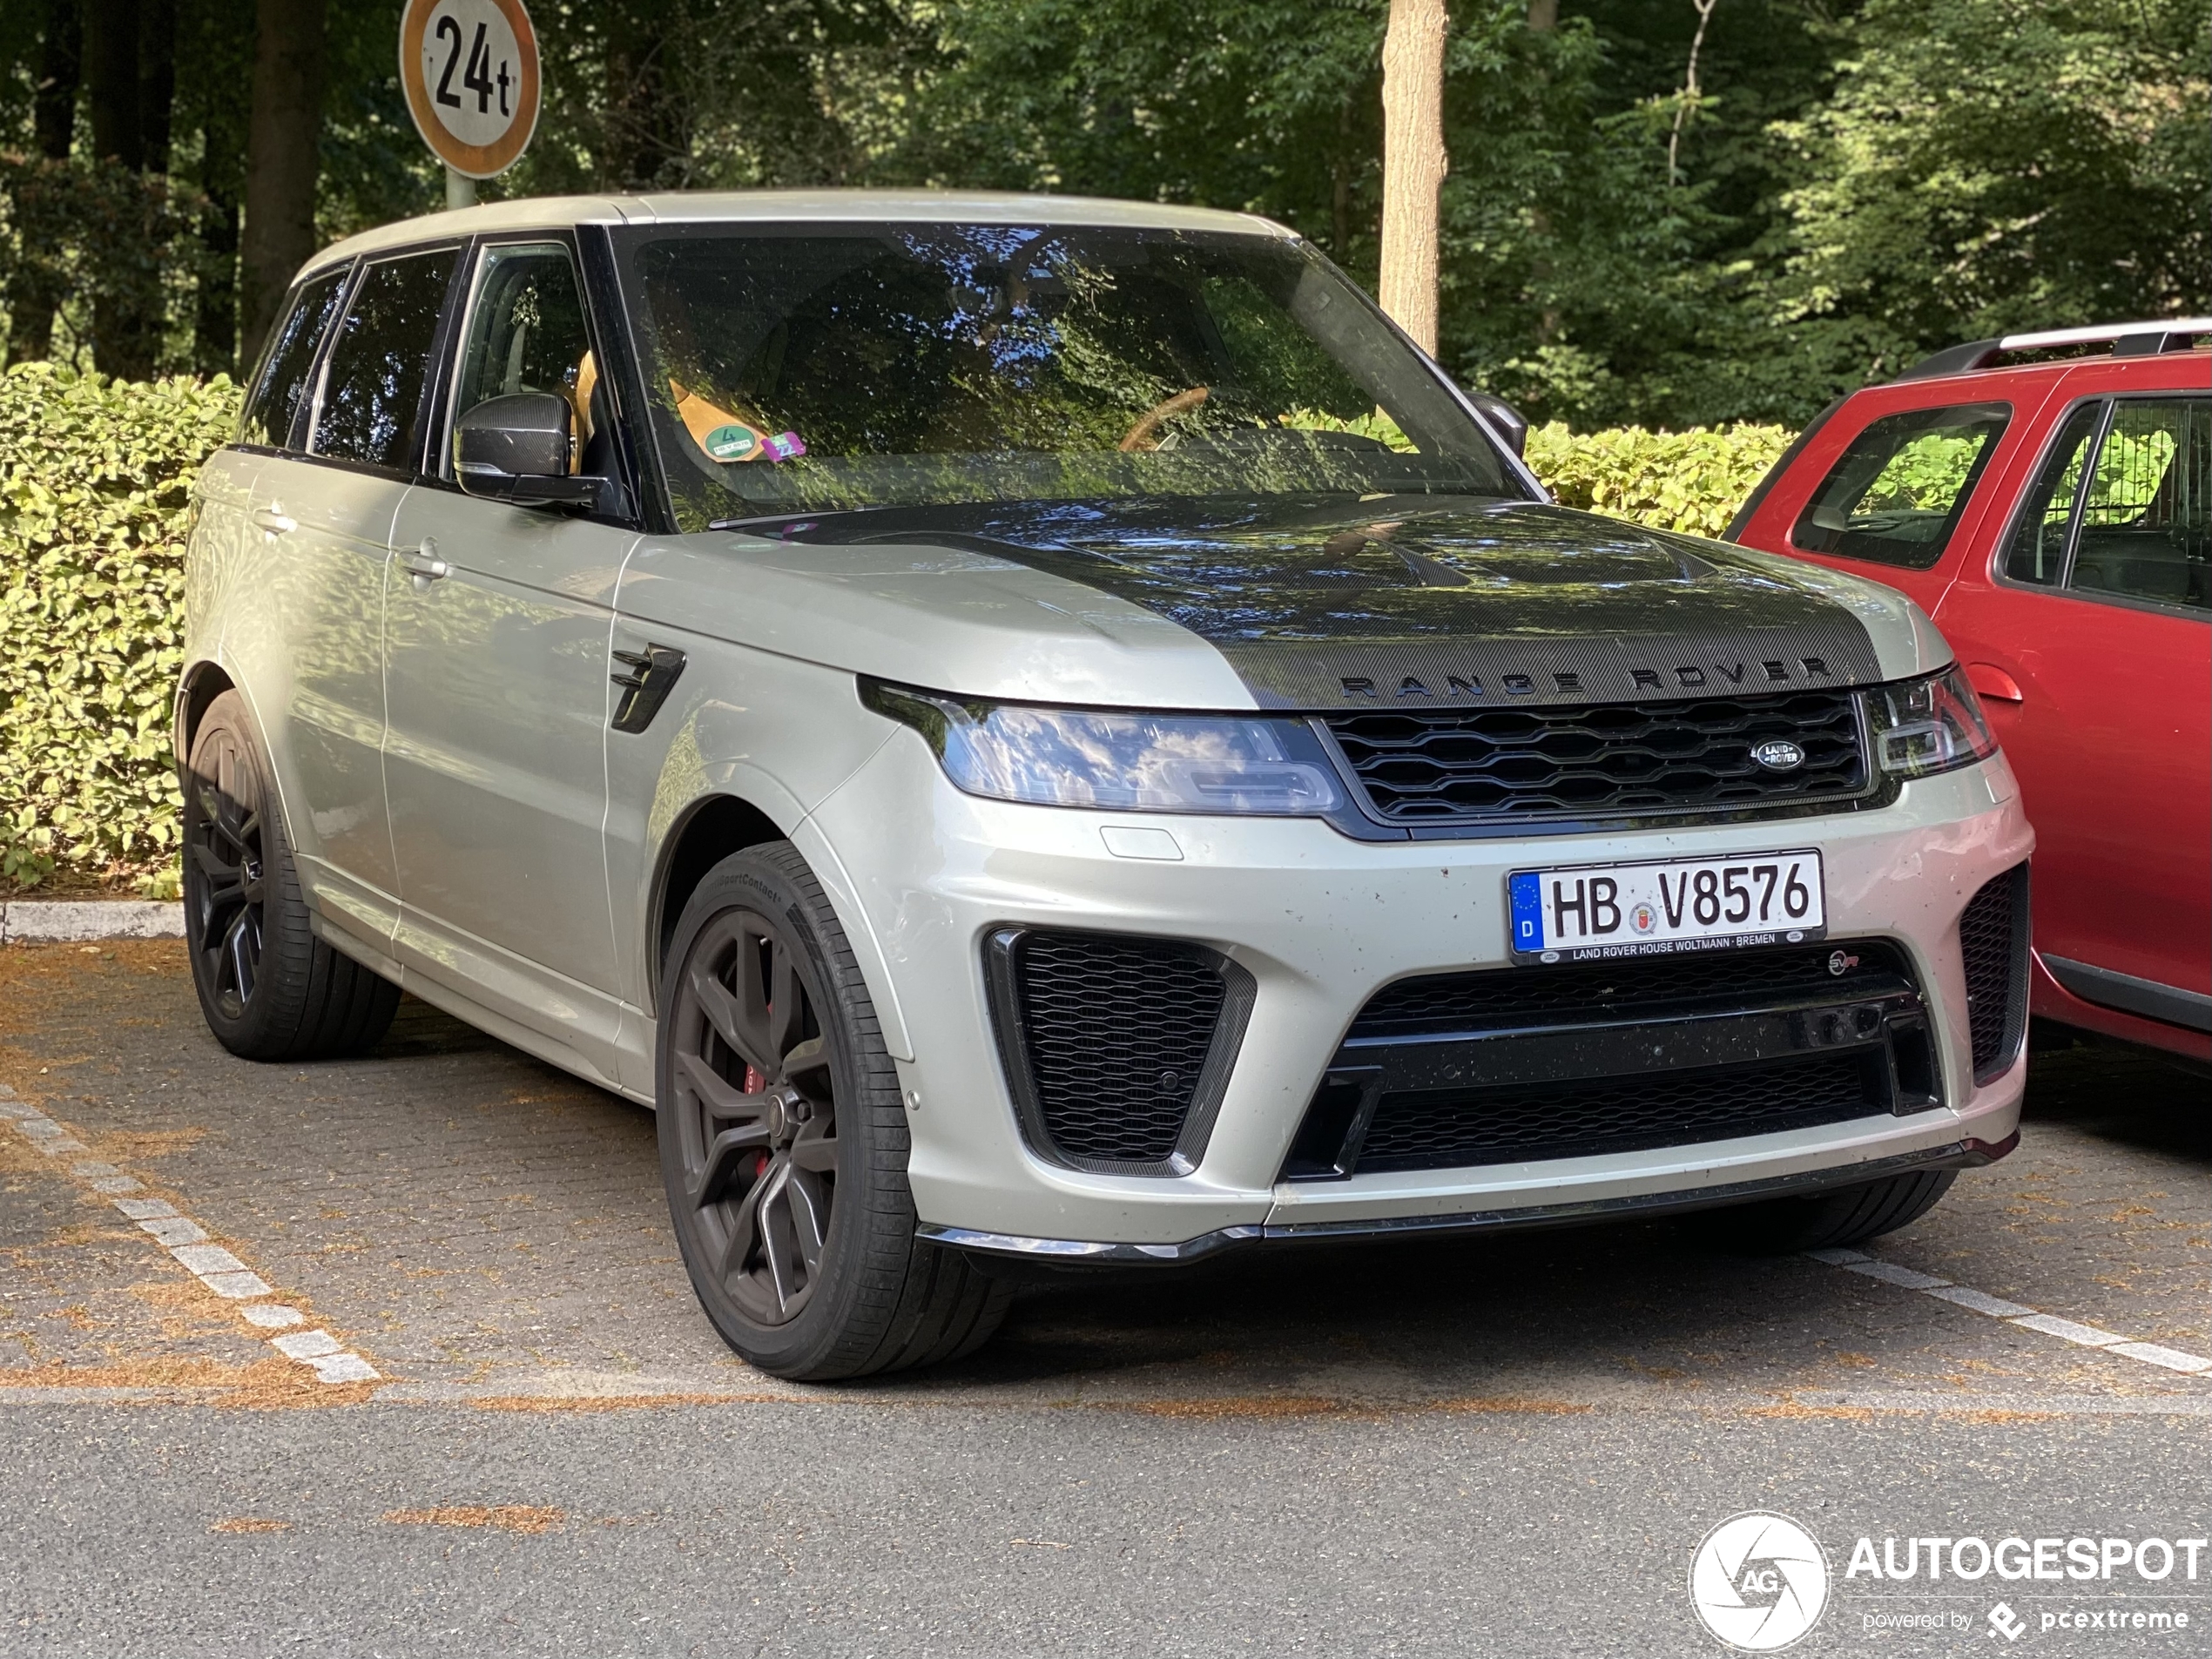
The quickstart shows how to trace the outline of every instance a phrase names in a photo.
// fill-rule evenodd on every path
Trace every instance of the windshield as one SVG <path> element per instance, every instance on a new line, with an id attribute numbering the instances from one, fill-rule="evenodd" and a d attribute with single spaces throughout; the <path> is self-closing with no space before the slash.
<path id="1" fill-rule="evenodd" d="M 1279 237 L 1100 227 L 894 225 L 738 233 L 726 226 L 647 233 L 630 243 L 627 270 L 658 448 L 679 526 L 695 530 L 715 520 L 886 505 L 1176 496 L 1358 496 L 1403 493 L 1518 497 L 1527 493 L 1464 407 L 1346 282 L 1305 246 Z"/>

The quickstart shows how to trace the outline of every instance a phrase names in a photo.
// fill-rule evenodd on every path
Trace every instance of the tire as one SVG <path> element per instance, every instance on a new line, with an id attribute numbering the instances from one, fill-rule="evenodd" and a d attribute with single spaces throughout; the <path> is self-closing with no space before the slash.
<path id="1" fill-rule="evenodd" d="M 1904 1228 L 1921 1217 L 1942 1198 L 1956 1179 L 1956 1170 L 1916 1171 L 1818 1193 L 1700 1212 L 1688 1218 L 1692 1231 L 1710 1243 L 1745 1254 L 1785 1254 L 1816 1249 L 1850 1246 Z"/>
<path id="2" fill-rule="evenodd" d="M 661 988 L 656 1057 L 659 1148 L 673 1228 L 700 1305 L 726 1344 L 755 1367 L 786 1379 L 815 1382 L 852 1378 L 960 1359 L 980 1346 L 1001 1324 L 1015 1286 L 982 1275 L 961 1255 L 920 1242 L 907 1170 L 910 1143 L 897 1076 L 846 938 L 820 887 L 795 847 L 776 841 L 732 855 L 707 873 L 674 929 Z"/>
<path id="3" fill-rule="evenodd" d="M 390 1025 L 400 997 L 398 988 L 314 936 L 283 819 L 242 700 L 235 691 L 225 691 L 211 704 L 194 738 L 185 782 L 183 885 L 188 948 L 199 1004 L 212 1033 L 232 1054 L 259 1062 L 296 1062 L 357 1054 L 375 1046 Z"/>

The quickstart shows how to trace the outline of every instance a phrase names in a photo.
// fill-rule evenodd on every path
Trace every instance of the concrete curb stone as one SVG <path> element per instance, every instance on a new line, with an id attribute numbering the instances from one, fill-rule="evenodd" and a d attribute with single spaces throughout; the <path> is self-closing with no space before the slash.
<path id="1" fill-rule="evenodd" d="M 28 900 L 0 902 L 0 943 L 24 941 L 53 942 L 182 937 L 185 933 L 184 910 L 181 902 L 123 900 Z"/>

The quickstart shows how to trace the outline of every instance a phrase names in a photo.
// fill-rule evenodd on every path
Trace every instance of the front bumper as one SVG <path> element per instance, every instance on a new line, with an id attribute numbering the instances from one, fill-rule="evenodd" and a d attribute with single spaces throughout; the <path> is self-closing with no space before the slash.
<path id="1" fill-rule="evenodd" d="M 1020 806 L 969 798 L 951 788 L 920 738 L 900 736 L 809 817 L 801 847 L 837 861 L 883 967 L 875 995 L 893 1001 L 914 1052 L 900 1067 L 913 1142 L 909 1176 L 925 1236 L 962 1247 L 1094 1259 L 1177 1259 L 1249 1238 L 1322 1232 L 1539 1224 L 1730 1202 L 1919 1167 L 1985 1161 L 2015 1133 L 2025 1064 L 1974 1082 L 1958 917 L 1982 884 L 2027 859 L 2033 841 L 2003 759 L 1912 784 L 1880 810 L 1759 823 L 1458 842 L 1359 844 L 1312 820 L 1175 817 Z M 1908 957 L 1924 996 L 1946 1103 L 1912 1112 L 1658 1149 L 1299 1182 L 1280 1180 L 1293 1136 L 1356 1015 L 1379 988 L 1406 977 L 1507 965 L 1506 876 L 1516 867 L 1751 853 L 1809 845 L 1824 853 L 1831 939 L 1885 938 Z M 1025 1143 L 995 1039 L 986 983 L 986 941 L 1009 926 L 1192 941 L 1223 954 L 1253 982 L 1242 1044 L 1200 1157 L 1186 1174 L 1120 1175 L 1062 1167 Z"/>

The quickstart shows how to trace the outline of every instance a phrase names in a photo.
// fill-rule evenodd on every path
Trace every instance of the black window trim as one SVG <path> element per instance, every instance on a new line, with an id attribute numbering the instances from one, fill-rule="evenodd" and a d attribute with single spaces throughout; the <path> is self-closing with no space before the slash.
<path id="1" fill-rule="evenodd" d="M 303 397 L 285 454 L 287 458 L 409 484 L 422 482 L 421 462 L 426 440 L 425 416 L 435 403 L 435 373 L 449 347 L 456 287 L 467 266 L 472 239 L 448 237 L 381 250 L 356 258 L 346 285 L 336 320 L 342 325 L 370 267 L 401 259 L 451 251 L 462 255 L 449 280 L 434 333 L 426 377 L 426 396 L 418 401 L 407 451 L 409 465 L 396 467 L 314 453 L 307 447 L 321 410 L 330 354 L 341 329 L 334 325 L 320 347 L 311 375 L 313 395 Z"/>
<path id="2" fill-rule="evenodd" d="M 616 255 L 612 225 L 596 221 L 575 226 L 576 239 L 590 309 L 610 321 L 594 335 L 609 351 L 601 360 L 602 376 L 614 398 L 616 443 L 628 474 L 635 520 L 649 534 L 664 536 L 680 533 L 665 475 L 650 434 L 642 428 L 647 407 L 642 361 L 631 333 L 632 301 L 642 304 L 642 298 L 624 291 L 622 260 Z"/>
<path id="3" fill-rule="evenodd" d="M 1997 396 L 1976 400 L 1952 400 L 1879 412 L 1865 421 L 1847 440 L 1827 471 L 1817 480 L 1791 522 L 1782 529 L 1782 539 L 1792 556 L 1840 558 L 1884 570 L 1924 573 L 1939 569 L 1950 553 L 1964 519 L 2008 438 L 2020 423 L 2020 403 L 2009 397 Z M 1977 407 L 2006 410 L 2002 423 L 1975 459 L 1946 517 L 1943 535 L 1936 543 L 1933 556 L 1920 565 L 1800 546 L 1795 540 L 1795 531 L 1858 441 L 1881 421 L 1903 416 L 1932 415 Z"/>
<path id="4" fill-rule="evenodd" d="M 2094 469 L 2121 402 L 2196 401 L 2212 403 L 2205 393 L 2187 387 L 2118 391 L 2087 392 L 2069 401 L 2048 427 L 2047 435 L 2029 475 L 2029 488 L 2040 480 L 2067 426 L 2079 408 L 2094 403 L 2104 403 L 2087 454 L 2083 483 L 2068 514 L 2063 560 L 2058 579 L 2050 584 L 2026 582 L 2012 577 L 2007 569 L 2011 545 L 2030 509 L 2026 494 L 2015 503 L 1991 550 L 1988 573 L 1993 587 L 2012 590 L 2212 624 L 2212 610 L 2072 586 L 2081 518 L 2094 483 Z"/>
<path id="5" fill-rule="evenodd" d="M 244 416 L 270 367 L 282 325 L 290 315 L 302 288 L 332 273 L 340 275 L 339 307 L 333 318 L 343 315 L 343 306 L 359 264 L 358 259 L 334 262 L 302 273 L 289 287 L 262 344 L 253 370 L 245 381 L 246 393 L 240 411 L 241 431 Z M 300 410 L 296 406 L 283 443 L 266 444 L 236 439 L 225 447 L 238 452 L 261 455 L 300 457 L 291 448 L 293 435 L 298 428 Z M 308 365 L 307 383 L 318 384 L 321 364 L 332 331 L 326 329 Z"/>
<path id="6" fill-rule="evenodd" d="M 435 361 L 436 383 L 430 399 L 415 482 L 420 487 L 463 496 L 457 481 L 446 475 L 448 436 L 455 416 L 461 351 L 479 292 L 485 253 L 496 246 L 561 246 L 567 252 L 577 276 L 587 334 L 613 415 L 618 471 L 617 480 L 634 504 L 639 498 L 623 416 L 628 403 L 605 346 L 610 330 L 602 327 L 577 226 L 506 229 L 471 238 L 442 321 Z M 625 516 L 589 516 L 592 522 L 634 530 L 642 528 L 635 506 Z"/>

